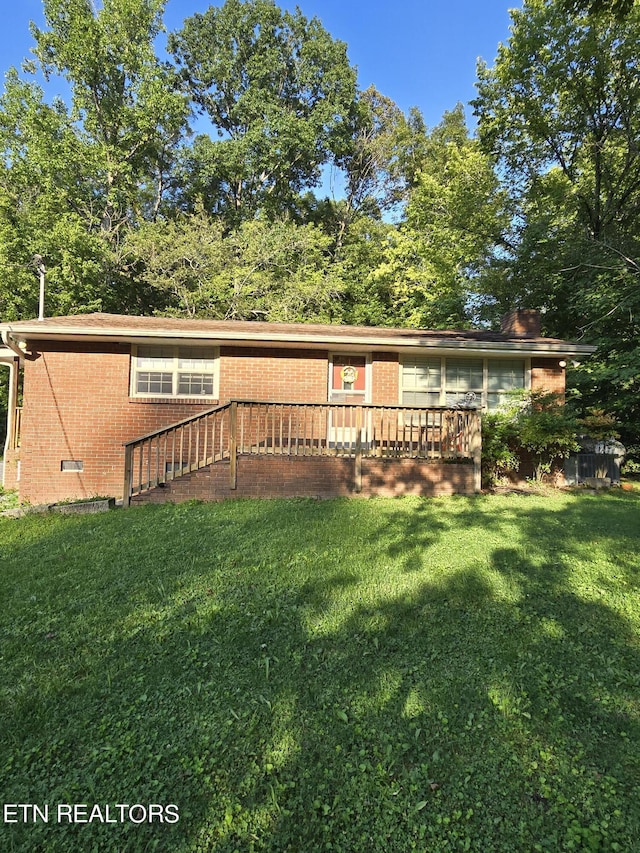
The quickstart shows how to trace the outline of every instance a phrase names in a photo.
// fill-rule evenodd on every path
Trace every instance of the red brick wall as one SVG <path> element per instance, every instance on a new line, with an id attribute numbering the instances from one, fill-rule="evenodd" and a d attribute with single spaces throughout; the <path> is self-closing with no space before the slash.
<path id="1" fill-rule="evenodd" d="M 239 456 L 237 464 L 237 489 L 231 490 L 229 486 L 229 462 L 221 462 L 133 499 L 132 503 L 161 502 L 180 502 L 193 499 L 209 501 L 236 498 L 318 497 L 325 498 L 355 495 L 354 474 L 354 460 L 334 457 L 301 457 Z M 467 464 L 451 464 L 412 459 L 362 459 L 362 497 L 416 495 L 428 497 L 442 495 L 474 493 L 473 465 Z"/>
<path id="2" fill-rule="evenodd" d="M 548 391 L 564 395 L 565 391 L 565 383 L 566 375 L 565 368 L 560 367 L 559 363 L 561 359 L 557 358 L 532 358 L 531 363 L 531 387 L 532 391 Z"/>
<path id="3" fill-rule="evenodd" d="M 130 348 L 128 344 L 64 344 L 32 342 L 30 346 L 38 357 L 25 363 L 23 425 L 20 455 L 21 461 L 20 497 L 34 504 L 69 498 L 88 497 L 96 494 L 122 496 L 124 442 L 180 420 L 214 405 L 216 401 L 179 401 L 133 398 L 129 396 L 130 368 Z M 223 347 L 220 356 L 220 401 L 225 402 L 233 398 L 323 402 L 327 400 L 328 370 L 326 352 Z M 83 462 L 83 472 L 61 472 L 61 460 L 79 460 Z M 9 459 L 8 474 L 13 470 Z"/>
<path id="4" fill-rule="evenodd" d="M 3 485 L 6 490 L 13 490 L 17 488 L 19 484 L 17 479 L 18 475 L 19 450 L 14 450 L 10 449 L 5 453 L 4 460 L 4 466 Z"/>
<path id="5" fill-rule="evenodd" d="M 37 348 L 38 358 L 25 362 L 23 422 L 20 453 L 21 461 L 20 497 L 35 504 L 59 499 L 103 495 L 121 496 L 124 458 L 123 442 L 188 416 L 209 406 L 201 401 L 173 403 L 129 399 L 130 350 L 126 344 L 74 345 L 47 344 Z M 84 468 L 82 472 L 61 472 L 61 460 L 82 460 Z"/>
<path id="6" fill-rule="evenodd" d="M 391 353 L 380 353 L 374 352 L 372 356 L 372 381 L 371 404 L 376 405 L 399 405 L 399 358 L 397 354 Z"/>
<path id="7" fill-rule="evenodd" d="M 501 329 L 504 334 L 516 337 L 536 337 L 540 336 L 541 330 L 541 317 L 540 312 L 534 309 L 517 309 L 508 313 L 502 318 Z"/>
<path id="8" fill-rule="evenodd" d="M 225 402 L 232 399 L 265 400 L 283 402 L 328 402 L 328 355 L 327 351 L 232 347 L 222 347 L 220 353 L 220 401 Z"/>

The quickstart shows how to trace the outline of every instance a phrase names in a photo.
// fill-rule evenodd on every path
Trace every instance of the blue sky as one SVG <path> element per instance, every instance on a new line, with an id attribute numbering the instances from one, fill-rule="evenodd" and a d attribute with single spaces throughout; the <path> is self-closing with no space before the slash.
<path id="1" fill-rule="evenodd" d="M 499 43 L 509 37 L 509 8 L 522 6 L 520 0 L 298 0 L 297 4 L 307 17 L 317 16 L 333 36 L 347 43 L 350 61 L 358 67 L 360 88 L 374 84 L 382 93 L 391 98 L 405 111 L 415 105 L 421 109 L 430 128 L 438 123 L 444 111 L 453 108 L 459 100 L 466 105 L 475 95 L 476 61 L 479 56 L 492 65 Z M 0 68 L 4 74 L 11 65 L 19 66 L 32 44 L 29 28 L 30 19 L 43 26 L 42 0 L 0 0 L 2 23 L 0 31 Z M 212 3 L 208 0 L 168 0 L 164 19 L 167 30 L 178 29 L 186 16 L 206 10 Z M 276 0 L 281 7 L 293 9 L 296 3 Z M 471 122 L 471 110 L 466 111 Z"/>

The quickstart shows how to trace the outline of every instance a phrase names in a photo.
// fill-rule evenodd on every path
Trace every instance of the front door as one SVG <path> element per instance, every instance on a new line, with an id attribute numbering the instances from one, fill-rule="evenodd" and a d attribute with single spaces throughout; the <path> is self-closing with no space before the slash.
<path id="1" fill-rule="evenodd" d="M 330 360 L 329 395 L 329 403 L 357 404 L 361 405 L 368 402 L 368 361 L 366 355 L 340 354 L 333 354 Z M 344 447 L 350 447 L 355 443 L 356 435 L 356 421 L 359 414 L 355 408 L 345 407 L 337 407 L 331 410 L 329 428 L 329 438 L 331 445 L 337 448 Z"/>

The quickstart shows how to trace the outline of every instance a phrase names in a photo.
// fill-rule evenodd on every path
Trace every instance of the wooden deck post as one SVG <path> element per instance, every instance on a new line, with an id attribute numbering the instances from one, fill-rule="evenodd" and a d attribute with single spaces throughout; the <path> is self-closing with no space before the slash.
<path id="1" fill-rule="evenodd" d="M 356 424 L 355 447 L 354 472 L 354 488 L 356 493 L 360 493 L 362 489 L 362 409 L 359 405 L 356 410 Z"/>
<path id="2" fill-rule="evenodd" d="M 473 415 L 471 428 L 470 445 L 473 460 L 474 472 L 474 491 L 478 494 L 481 490 L 482 481 L 481 478 L 481 470 L 482 448 L 481 415 L 478 410 Z"/>
<path id="3" fill-rule="evenodd" d="M 230 479 L 230 489 L 234 491 L 237 487 L 237 401 L 232 401 L 230 405 L 229 418 L 230 437 L 229 442 L 230 471 L 229 473 Z"/>
<path id="4" fill-rule="evenodd" d="M 133 448 L 130 446 L 125 446 L 125 453 L 124 475 L 123 492 L 123 507 L 130 507 L 132 488 L 132 464 Z"/>

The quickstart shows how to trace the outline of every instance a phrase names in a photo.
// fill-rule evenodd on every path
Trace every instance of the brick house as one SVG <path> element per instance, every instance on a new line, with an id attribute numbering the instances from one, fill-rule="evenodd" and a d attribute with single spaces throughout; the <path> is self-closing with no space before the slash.
<path id="1" fill-rule="evenodd" d="M 592 347 L 541 337 L 537 311 L 515 311 L 505 317 L 501 331 L 445 331 L 143 317 L 93 314 L 0 324 L 3 342 L 0 361 L 10 368 L 8 428 L 5 450 L 4 485 L 32 503 L 108 494 L 128 501 L 155 501 L 248 496 L 471 493 L 479 489 L 480 412 L 496 407 L 510 390 L 525 388 L 564 391 L 566 363 L 594 351 Z"/>

